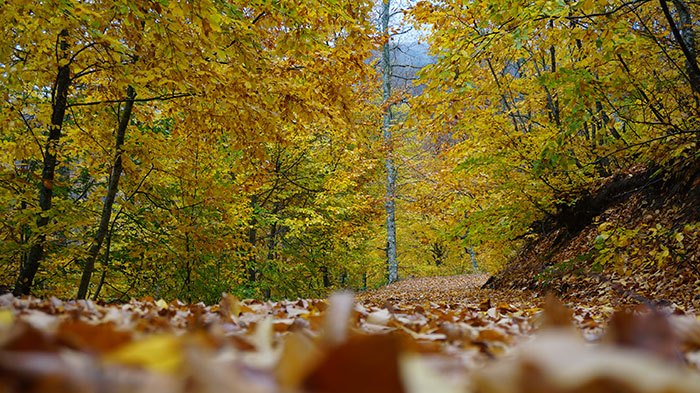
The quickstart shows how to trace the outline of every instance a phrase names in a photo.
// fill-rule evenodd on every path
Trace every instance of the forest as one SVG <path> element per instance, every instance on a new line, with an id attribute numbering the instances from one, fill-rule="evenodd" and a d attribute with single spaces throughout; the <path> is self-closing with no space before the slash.
<path id="1" fill-rule="evenodd" d="M 9 0 L 0 4 L 0 244 L 0 344 L 0 391 L 104 391 L 107 382 L 117 391 L 188 391 L 393 392 L 450 391 L 497 392 L 696 392 L 700 365 L 700 266 L 700 138 L 699 2 L 685 0 Z M 517 351 L 518 342 L 547 327 L 567 328 L 604 347 L 599 353 L 543 333 L 540 362 L 520 357 L 506 370 L 476 367 Z M 615 364 L 612 375 L 578 364 L 577 379 L 543 360 L 567 345 L 593 364 Z M 679 367 L 627 359 L 620 346 L 640 348 Z M 113 365 L 134 364 L 147 372 L 125 382 Z M 238 377 L 224 378 L 231 365 L 210 355 L 210 349 L 236 357 Z M 642 375 L 646 369 L 658 371 L 655 388 L 623 375 Z M 427 359 L 427 353 L 461 359 L 457 370 Z M 151 379 L 151 371 L 176 374 L 187 368 L 185 380 Z M 532 369 L 553 379 L 533 385 L 522 373 Z M 55 353 L 43 364 L 24 351 Z M 106 360 L 99 370 L 89 366 L 91 356 Z M 645 329 L 668 332 L 670 342 Z M 65 347 L 83 357 L 66 360 Z M 450 387 L 432 374 L 449 376 Z"/>
<path id="2" fill-rule="evenodd" d="M 646 0 L 609 6 L 606 2 L 418 3 L 406 11 L 403 25 L 387 19 L 384 33 L 373 22 L 373 4 L 315 1 L 243 3 L 109 2 L 18 3 L 3 13 L 4 25 L 15 26 L 5 35 L 2 56 L 2 209 L 0 282 L 16 294 L 122 300 L 148 295 L 192 301 L 215 301 L 225 289 L 244 297 L 271 298 L 321 296 L 334 288 L 372 288 L 401 278 L 498 270 L 512 257 L 535 221 L 555 215 L 598 179 L 634 167 L 679 168 L 694 159 L 700 72 L 695 58 L 691 8 L 660 7 Z M 433 62 L 419 70 L 413 84 L 399 83 L 417 73 L 400 72 L 412 64 L 394 64 L 392 41 L 410 28 L 422 29 Z"/>

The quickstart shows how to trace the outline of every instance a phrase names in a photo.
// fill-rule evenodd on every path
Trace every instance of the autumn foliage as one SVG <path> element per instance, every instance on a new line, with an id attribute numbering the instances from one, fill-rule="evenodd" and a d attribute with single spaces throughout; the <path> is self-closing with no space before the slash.
<path id="1" fill-rule="evenodd" d="M 430 26 L 429 42 L 436 61 L 419 72 L 424 93 L 413 100 L 414 126 L 424 128 L 437 153 L 425 159 L 434 185 L 421 191 L 425 208 L 451 211 L 453 226 L 461 228 L 467 242 L 478 247 L 487 265 L 497 268 L 515 255 L 523 239 L 545 234 L 532 223 L 562 216 L 558 214 L 582 200 L 589 190 L 620 171 L 639 166 L 651 168 L 655 175 L 682 170 L 685 165 L 695 162 L 698 112 L 695 47 L 697 4 L 684 1 L 591 1 L 472 1 L 420 2 L 411 12 L 417 24 Z M 634 187 L 619 192 L 630 193 Z"/>
<path id="2" fill-rule="evenodd" d="M 700 3 L 683 0 L 453 0 L 412 2 L 355 0 L 16 0 L 0 3 L 0 311 L 0 392 L 258 392 L 691 393 L 700 387 L 700 303 L 700 163 L 696 156 L 700 115 L 700 68 L 697 61 Z M 408 35 L 428 47 L 429 65 L 401 64 L 409 57 L 398 37 Z"/>
<path id="3" fill-rule="evenodd" d="M 398 277 L 450 275 L 500 270 L 534 240 L 553 246 L 585 234 L 588 244 L 555 263 L 543 262 L 535 280 L 551 282 L 583 265 L 599 272 L 611 268 L 627 277 L 642 269 L 659 269 L 672 262 L 693 267 L 699 225 L 694 216 L 665 221 L 651 209 L 632 225 L 595 218 L 629 195 L 657 183 L 695 188 L 700 74 L 696 56 L 697 4 L 683 0 L 663 1 L 424 1 L 393 7 L 351 0 L 205 1 L 15 1 L 4 4 L 0 23 L 7 28 L 0 42 L 0 290 L 14 294 L 124 302 L 146 296 L 187 302 L 218 302 L 222 291 L 244 298 L 270 299 L 323 297 L 337 288 L 369 289 Z M 417 37 L 428 44 L 431 61 L 405 89 L 384 89 L 405 65 L 388 63 L 398 28 L 377 29 L 378 11 L 404 15 L 401 28 L 421 30 Z"/>
<path id="4" fill-rule="evenodd" d="M 1 283 L 18 294 L 116 298 L 154 294 L 171 298 L 216 300 L 222 290 L 232 289 L 253 296 L 287 296 L 317 293 L 339 281 L 358 283 L 365 268 L 348 255 L 365 254 L 376 199 L 368 184 L 375 164 L 369 137 L 377 125 L 373 107 L 372 70 L 368 58 L 377 41 L 368 21 L 368 3 L 304 1 L 276 2 L 78 1 L 16 2 L 4 5 L 0 22 L 9 28 L 2 38 L 0 65 L 2 74 L 0 196 L 3 223 L 0 232 Z"/>

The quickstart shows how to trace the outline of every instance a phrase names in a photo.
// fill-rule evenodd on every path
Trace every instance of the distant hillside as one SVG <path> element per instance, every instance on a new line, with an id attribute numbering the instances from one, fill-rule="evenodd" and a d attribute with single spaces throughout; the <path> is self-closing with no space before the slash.
<path id="1" fill-rule="evenodd" d="M 412 82 L 416 77 L 417 72 L 423 67 L 435 63 L 435 58 L 428 54 L 429 47 L 426 43 L 412 42 L 400 43 L 393 47 L 391 52 L 392 62 L 395 65 L 393 73 L 394 77 L 391 84 L 397 89 L 408 88 L 415 94 L 419 94 L 423 89 L 419 86 L 413 86 Z M 378 51 L 372 55 L 372 60 L 377 60 L 380 55 Z"/>

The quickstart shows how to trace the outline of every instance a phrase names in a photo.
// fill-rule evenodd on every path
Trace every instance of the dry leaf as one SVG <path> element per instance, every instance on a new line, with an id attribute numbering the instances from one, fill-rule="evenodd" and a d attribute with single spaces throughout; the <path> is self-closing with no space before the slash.
<path id="1" fill-rule="evenodd" d="M 404 392 L 398 365 L 399 347 L 397 339 L 390 335 L 379 335 L 377 336 L 357 336 L 330 350 L 318 367 L 305 378 L 303 386 L 306 391 L 313 393 L 325 393 L 329 392 L 340 393 L 400 393 Z"/>
<path id="2" fill-rule="evenodd" d="M 241 305 L 239 300 L 236 296 L 223 292 L 221 301 L 219 305 L 219 311 L 225 321 L 233 321 L 234 323 L 238 323 L 238 319 L 241 312 Z"/>
<path id="3" fill-rule="evenodd" d="M 324 335 L 325 340 L 330 344 L 339 344 L 345 341 L 348 335 L 348 331 L 351 321 L 351 317 L 353 309 L 354 299 L 354 294 L 351 292 L 341 291 L 331 295 L 328 300 L 328 310 L 326 311 Z"/>

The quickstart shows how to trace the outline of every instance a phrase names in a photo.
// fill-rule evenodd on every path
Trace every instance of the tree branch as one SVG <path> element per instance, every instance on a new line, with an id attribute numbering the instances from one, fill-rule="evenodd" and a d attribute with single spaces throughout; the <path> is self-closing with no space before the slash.
<path id="1" fill-rule="evenodd" d="M 192 93 L 179 93 L 181 94 L 166 95 L 147 98 L 133 100 L 134 103 L 140 102 L 161 101 L 165 101 L 173 99 L 196 96 Z M 68 107 L 90 106 L 97 105 L 107 104 L 122 103 L 127 102 L 127 99 L 108 100 L 89 102 L 77 103 L 69 104 Z"/>
<path id="2" fill-rule="evenodd" d="M 687 46 L 670 13 L 667 2 L 666 0 L 659 0 L 659 2 L 665 17 L 667 20 L 672 33 L 675 39 L 679 45 L 686 59 L 688 66 L 688 72 L 691 74 L 689 79 L 690 79 L 691 88 L 695 93 L 700 94 L 700 70 L 698 67 L 697 62 L 693 54 Z"/>

